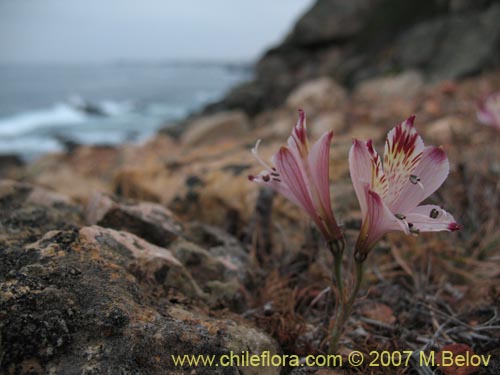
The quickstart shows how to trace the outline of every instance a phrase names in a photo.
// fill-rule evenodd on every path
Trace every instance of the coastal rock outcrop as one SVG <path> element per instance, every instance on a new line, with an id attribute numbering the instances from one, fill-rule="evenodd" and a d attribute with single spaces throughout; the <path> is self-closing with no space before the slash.
<path id="1" fill-rule="evenodd" d="M 120 203 L 101 195 L 91 220 L 110 227 L 85 226 L 83 210 L 66 196 L 33 185 L 9 181 L 0 181 L 0 204 L 2 208 L 0 247 L 0 372 L 8 374 L 115 374 L 120 373 L 149 374 L 182 373 L 193 369 L 187 364 L 175 365 L 171 356 L 189 354 L 218 355 L 247 350 L 258 355 L 266 350 L 277 354 L 282 350 L 273 339 L 237 315 L 225 309 L 219 316 L 216 310 L 208 313 L 210 307 L 227 308 L 241 311 L 246 305 L 244 285 L 249 283 L 248 255 L 237 239 L 219 229 L 193 223 L 183 232 L 172 223 L 172 217 L 167 210 L 148 202 Z M 197 373 L 279 374 L 279 367 L 260 368 L 235 367 L 199 367 Z M 156 240 L 160 233 L 174 232 L 176 238 L 167 236 L 162 248 L 128 231 Z M 148 224 L 158 236 L 137 229 Z M 119 218 L 124 215 L 128 218 L 120 225 Z"/>
<path id="2" fill-rule="evenodd" d="M 308 12 L 299 19 L 282 43 L 266 52 L 257 63 L 255 80 L 236 87 L 220 102 L 206 108 L 207 112 L 223 109 L 242 109 L 253 115 L 282 104 L 293 89 L 307 80 L 324 76 L 328 76 L 349 87 L 368 78 L 401 72 L 408 69 L 419 71 L 427 81 L 461 78 L 495 68 L 500 65 L 500 22 L 500 3 L 490 0 L 471 2 L 455 0 L 437 0 L 406 2 L 395 0 L 317 0 Z"/>

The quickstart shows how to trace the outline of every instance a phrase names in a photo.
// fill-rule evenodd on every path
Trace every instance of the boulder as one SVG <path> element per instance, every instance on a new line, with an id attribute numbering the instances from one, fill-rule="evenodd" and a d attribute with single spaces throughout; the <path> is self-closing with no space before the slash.
<path id="1" fill-rule="evenodd" d="M 159 246 L 165 247 L 181 235 L 182 231 L 182 225 L 169 210 L 160 204 L 147 202 L 135 201 L 128 201 L 120 202 L 110 196 L 98 193 L 94 193 L 88 200 L 86 213 L 87 215 L 87 223 L 91 225 L 96 224 L 101 226 L 118 230 L 124 230 L 134 234 L 150 242 Z"/>
<path id="2" fill-rule="evenodd" d="M 328 75 L 343 86 L 352 87 L 367 79 L 411 70 L 419 72 L 425 81 L 434 81 L 442 79 L 454 79 L 476 74 L 499 66 L 500 56 L 498 45 L 500 34 L 500 3 L 490 0 L 471 1 L 457 0 L 438 0 L 403 2 L 396 0 L 317 0 L 313 6 L 299 19 L 283 42 L 269 49 L 256 64 L 255 79 L 242 85 L 212 107 L 220 110 L 241 108 L 253 116 L 281 105 L 298 86 L 307 81 Z"/>
<path id="3" fill-rule="evenodd" d="M 498 41 L 500 37 L 500 3 L 481 11 L 471 11 L 467 14 L 461 13 L 456 13 L 423 22 L 410 29 L 399 37 L 395 44 L 394 59 L 399 66 L 407 68 L 421 68 L 429 78 L 435 80 L 450 79 L 478 73 L 486 68 L 490 68 L 499 62 L 500 54 L 498 47 Z"/>
<path id="4" fill-rule="evenodd" d="M 66 196 L 50 190 L 34 185 L 7 180 L 0 180 L 0 208 L 2 212 L 0 219 L 0 247 L 5 248 L 21 246 L 27 243 L 36 241 L 50 230 L 63 230 L 73 228 L 83 222 L 83 213 L 80 207 L 75 204 Z M 0 269 L 9 266 L 0 264 Z"/>
<path id="5" fill-rule="evenodd" d="M 365 25 L 365 19 L 373 5 L 377 1 L 363 0 L 353 0 L 349 1 L 339 0 L 318 0 L 314 4 L 297 22 L 294 26 L 290 34 L 283 43 L 302 46 L 317 46 L 326 43 L 342 41 L 354 36 L 360 32 Z"/>
<path id="6" fill-rule="evenodd" d="M 428 125 L 424 130 L 429 139 L 438 144 L 449 144 L 459 139 L 462 140 L 467 139 L 475 130 L 472 124 L 457 116 L 450 115 L 436 120 Z"/>
<path id="7" fill-rule="evenodd" d="M 189 297 L 196 298 L 203 297 L 203 294 L 199 287 L 185 268 L 173 255 L 170 250 L 153 245 L 138 237 L 130 233 L 96 226 L 91 226 L 80 229 L 80 239 L 84 244 L 89 243 L 95 247 L 99 252 L 99 256 L 111 260 L 115 263 L 127 268 L 140 282 L 150 286 L 160 285 L 164 290 L 174 289 Z"/>
<path id="8" fill-rule="evenodd" d="M 280 374 L 280 367 L 202 367 L 196 368 L 174 364 L 171 356 L 188 354 L 219 355 L 247 351 L 258 354 L 268 350 L 272 353 L 279 353 L 280 349 L 273 339 L 228 312 L 220 319 L 215 312 L 208 317 L 203 309 L 180 294 L 159 293 L 158 287 L 170 284 L 189 294 L 195 291 L 193 282 L 182 269 L 182 265 L 166 250 L 147 243 L 131 234 L 93 226 L 78 230 L 52 231 L 36 242 L 23 247 L 3 249 L 0 253 L 0 264 L 9 264 L 11 269 L 0 272 L 0 334 L 2 338 L 0 372 L 16 374 L 160 374 L 179 374 L 194 371 L 215 374 Z"/>
<path id="9" fill-rule="evenodd" d="M 373 101 L 380 98 L 387 98 L 394 99 L 402 97 L 412 99 L 422 90 L 424 82 L 422 75 L 416 71 L 407 71 L 399 74 L 372 78 L 362 82 L 358 85 L 356 87 L 353 94 L 354 95 L 365 100 Z"/>
<path id="10" fill-rule="evenodd" d="M 235 138 L 244 136 L 248 133 L 249 127 L 249 122 L 247 117 L 242 111 L 228 111 L 210 115 L 204 116 L 195 120 L 189 124 L 189 127 L 182 136 L 182 142 L 187 146 L 196 146 L 202 144 L 208 144 L 220 142 L 225 138 Z"/>
<path id="11" fill-rule="evenodd" d="M 248 306 L 245 293 L 242 292 L 245 288 L 244 282 L 248 282 L 248 257 L 244 256 L 245 262 L 241 261 L 239 257 L 237 261 L 232 257 L 225 256 L 223 251 L 213 252 L 187 240 L 181 239 L 174 242 L 170 247 L 171 251 L 175 256 L 184 266 L 190 272 L 194 279 L 207 294 L 210 305 L 215 306 L 222 305 L 228 307 L 233 311 L 242 313 Z M 230 247 L 227 252 L 230 253 Z"/>
<path id="12" fill-rule="evenodd" d="M 286 103 L 287 107 L 295 110 L 300 108 L 309 113 L 313 114 L 322 111 L 340 109 L 345 106 L 347 99 L 347 94 L 344 88 L 328 77 L 321 77 L 316 79 L 305 82 L 293 91 L 288 98 Z"/>

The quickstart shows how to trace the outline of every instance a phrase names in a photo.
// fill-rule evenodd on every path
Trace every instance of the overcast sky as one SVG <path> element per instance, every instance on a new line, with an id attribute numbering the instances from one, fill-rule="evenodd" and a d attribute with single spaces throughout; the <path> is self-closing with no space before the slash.
<path id="1" fill-rule="evenodd" d="M 21 0 L 0 0 L 0 62 L 59 62 L 135 60 L 187 59 L 234 60 L 252 60 L 258 57 L 265 49 L 281 40 L 299 15 L 312 4 L 312 0 Z"/>

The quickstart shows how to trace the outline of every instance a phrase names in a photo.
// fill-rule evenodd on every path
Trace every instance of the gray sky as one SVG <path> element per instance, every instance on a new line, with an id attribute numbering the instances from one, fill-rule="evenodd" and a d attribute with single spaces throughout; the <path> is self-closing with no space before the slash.
<path id="1" fill-rule="evenodd" d="M 0 62 L 100 61 L 154 59 L 185 59 L 244 60 L 255 59 L 268 47 L 280 41 L 300 14 L 312 4 L 312 0 L 0 0 Z"/>

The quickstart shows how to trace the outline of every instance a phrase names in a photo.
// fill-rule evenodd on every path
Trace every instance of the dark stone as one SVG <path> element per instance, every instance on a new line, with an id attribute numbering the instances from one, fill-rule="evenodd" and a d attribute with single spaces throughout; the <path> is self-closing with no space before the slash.
<path id="1" fill-rule="evenodd" d="M 238 176 L 242 174 L 245 171 L 249 169 L 252 165 L 250 164 L 229 164 L 231 165 L 227 165 L 222 168 L 223 171 L 227 171 L 231 172 L 234 176 Z"/>
<path id="2" fill-rule="evenodd" d="M 191 175 L 186 178 L 185 183 L 188 188 L 200 187 L 204 186 L 204 184 L 203 180 L 199 177 L 194 175 Z"/>
<path id="3" fill-rule="evenodd" d="M 87 209 L 87 223 L 118 230 L 124 230 L 134 234 L 156 245 L 166 247 L 180 235 L 182 231 L 182 226 L 176 219 L 173 214 L 164 207 L 158 204 L 153 203 L 129 201 L 121 201 L 117 198 L 99 194 L 90 198 Z"/>
<path id="4" fill-rule="evenodd" d="M 2 269 L 0 275 L 0 359 L 0 373 L 40 375 L 49 373 L 70 375 L 85 374 L 168 374 L 186 370 L 181 367 L 174 367 L 171 354 L 211 354 L 220 355 L 233 351 L 250 350 L 260 352 L 265 350 L 278 351 L 275 343 L 264 335 L 242 324 L 229 320 L 227 313 L 224 319 L 209 318 L 195 307 L 179 305 L 173 307 L 169 301 L 154 294 L 155 289 L 138 282 L 128 269 L 120 252 L 115 252 L 113 244 L 101 245 L 97 241 L 89 242 L 75 231 L 62 231 L 45 236 L 43 240 L 22 248 L 10 248 L 0 252 L 0 264 L 10 264 L 10 270 Z M 238 373 L 238 368 L 229 367 L 219 371 L 214 367 L 203 373 L 219 374 Z M 112 230 L 89 226 L 86 233 L 106 233 Z M 159 280 L 168 274 L 161 269 L 156 273 Z"/>
<path id="5" fill-rule="evenodd" d="M 24 166 L 24 163 L 22 159 L 17 155 L 12 154 L 12 155 L 8 154 L 6 155 L 0 155 L 0 178 L 3 177 L 8 177 L 11 172 L 11 171 L 16 170 Z"/>
<path id="6" fill-rule="evenodd" d="M 317 1 L 296 23 L 291 33 L 283 43 L 302 46 L 315 46 L 336 41 L 341 41 L 354 36 L 360 32 L 364 26 L 364 21 L 369 11 L 373 6 L 376 1 L 364 0 L 353 0 L 349 1 L 341 0 L 329 0 L 325 1 Z"/>

